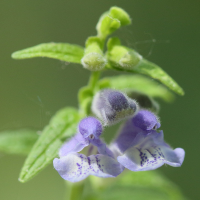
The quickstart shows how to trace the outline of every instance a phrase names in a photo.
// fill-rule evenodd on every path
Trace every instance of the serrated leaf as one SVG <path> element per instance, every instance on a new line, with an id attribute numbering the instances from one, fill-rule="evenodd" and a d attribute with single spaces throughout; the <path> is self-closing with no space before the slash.
<path id="1" fill-rule="evenodd" d="M 174 96 L 167 88 L 153 80 L 154 79 L 150 79 L 144 76 L 138 75 L 121 75 L 117 76 L 107 77 L 99 81 L 99 85 L 102 90 L 104 85 L 105 89 L 107 87 L 120 90 L 128 90 L 130 89 L 138 91 L 148 95 L 152 97 L 157 97 L 162 99 L 168 102 L 172 101 L 174 98 Z"/>
<path id="2" fill-rule="evenodd" d="M 102 199 L 109 200 L 122 200 L 120 199 L 132 200 L 134 196 L 134 200 L 148 199 L 149 200 L 182 200 L 187 199 L 183 195 L 178 187 L 161 174 L 156 171 L 132 172 L 128 171 L 113 179 L 108 178 L 105 183 L 104 179 L 96 177 L 90 177 L 92 188 L 93 186 L 94 193 L 90 196 L 89 200 L 98 200 Z"/>
<path id="3" fill-rule="evenodd" d="M 80 118 L 78 111 L 76 109 L 67 107 L 59 111 L 51 120 L 49 124 L 44 129 L 41 135 L 33 147 L 25 162 L 20 174 L 19 181 L 21 182 L 25 182 L 32 178 L 34 176 L 45 167 L 57 156 L 59 149 L 63 143 L 62 138 L 66 138 L 66 139 L 70 137 L 77 132 L 76 131 L 77 124 Z"/>
<path id="4" fill-rule="evenodd" d="M 10 154 L 27 155 L 30 151 L 39 136 L 36 131 L 32 130 L 24 129 L 20 130 L 16 130 L 4 131 L 0 133 L 0 151 L 6 153 Z"/>
<path id="5" fill-rule="evenodd" d="M 45 57 L 57 59 L 68 62 L 77 63 L 81 63 L 81 58 L 83 57 L 84 51 L 83 47 L 76 45 L 65 43 L 43 43 L 32 47 L 17 51 L 12 54 L 12 58 L 17 59 L 22 59 L 38 57 Z"/>

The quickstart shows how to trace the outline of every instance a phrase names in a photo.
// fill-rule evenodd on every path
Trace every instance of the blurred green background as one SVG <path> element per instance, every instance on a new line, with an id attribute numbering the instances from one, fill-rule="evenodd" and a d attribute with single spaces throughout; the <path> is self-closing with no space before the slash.
<path id="1" fill-rule="evenodd" d="M 29 127 L 41 130 L 46 125 L 53 114 L 59 109 L 68 105 L 77 106 L 77 90 L 88 82 L 89 72 L 83 69 L 80 65 L 68 64 L 57 60 L 42 58 L 23 60 L 12 60 L 10 56 L 12 52 L 45 42 L 66 42 L 83 46 L 87 37 L 96 34 L 95 26 L 100 15 L 114 5 L 121 7 L 129 13 L 132 19 L 132 25 L 121 29 L 114 34 L 122 38 L 124 45 L 134 48 L 146 58 L 159 65 L 166 71 L 184 88 L 186 95 L 182 97 L 177 97 L 173 104 L 167 104 L 161 101 L 161 109 L 160 116 L 166 140 L 174 147 L 183 147 L 186 152 L 186 158 L 181 168 L 174 168 L 164 165 L 160 170 L 168 177 L 182 188 L 183 193 L 191 199 L 198 199 L 199 187 L 199 153 L 200 128 L 199 124 L 200 98 L 199 86 L 200 82 L 199 74 L 200 32 L 200 0 L 189 1 L 185 0 L 134 0 L 130 1 L 110 0 L 72 0 L 59 1 L 47 0 L 34 1 L 20 0 L 1 0 L 0 7 L 0 42 L 1 46 L 0 67 L 0 130 L 13 129 Z M 0 154 L 0 200 L 33 200 L 37 199 L 48 200 L 62 199 L 65 191 L 63 181 L 51 165 L 28 183 L 23 184 L 18 182 L 18 175 L 23 164 L 25 157 L 13 156 Z M 110 75 L 115 74 L 110 72 L 103 75 Z"/>

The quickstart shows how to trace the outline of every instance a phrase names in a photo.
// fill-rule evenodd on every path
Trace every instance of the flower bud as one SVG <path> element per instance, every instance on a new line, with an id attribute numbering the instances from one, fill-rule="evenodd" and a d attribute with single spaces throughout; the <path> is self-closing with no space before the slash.
<path id="1" fill-rule="evenodd" d="M 119 61 L 119 65 L 123 68 L 128 69 L 130 69 L 134 67 L 139 63 L 142 58 L 142 56 L 137 53 L 137 52 L 133 50 L 128 50 L 127 48 L 127 53 L 124 54 Z M 121 49 L 123 48 L 125 47 L 121 47 Z"/>
<path id="2" fill-rule="evenodd" d="M 94 98 L 92 104 L 92 110 L 94 114 L 96 114 L 97 117 L 103 121 L 104 125 L 111 125 L 116 123 L 126 118 L 133 117 L 131 116 L 135 115 L 138 109 L 138 105 L 137 105 L 136 101 L 133 100 L 129 98 L 123 93 L 119 91 L 110 89 L 106 89 L 97 93 Z"/>
<path id="3" fill-rule="evenodd" d="M 130 25 L 131 23 L 131 19 L 128 13 L 121 8 L 119 7 L 113 6 L 115 7 L 111 7 L 110 10 L 110 15 L 114 18 L 118 19 L 120 21 L 121 25 L 121 26 Z"/>
<path id="4" fill-rule="evenodd" d="M 91 53 L 90 53 L 84 56 L 81 61 L 84 68 L 85 68 L 91 71 L 99 71 L 103 69 L 106 63 L 106 59 L 101 55 L 98 53 L 93 52 Z"/>
<path id="5" fill-rule="evenodd" d="M 84 138 L 90 137 L 91 138 L 96 137 L 94 138 L 99 138 L 99 137 L 101 134 L 103 130 L 102 126 L 100 121 L 93 117 L 87 117 L 80 121 L 78 128 L 79 132 L 83 135 Z"/>
<path id="6" fill-rule="evenodd" d="M 142 56 L 132 49 L 126 47 L 121 45 L 120 40 L 117 38 L 110 38 L 107 45 L 108 49 L 107 56 L 108 61 L 115 67 L 120 68 L 127 69 L 131 69 L 138 65 L 141 60 L 142 60 Z"/>
<path id="7" fill-rule="evenodd" d="M 111 34 L 122 26 L 128 25 L 131 24 L 131 19 L 127 12 L 122 9 L 118 7 L 114 6 L 115 7 L 111 7 L 109 11 L 107 11 L 101 15 L 101 16 L 98 22 L 96 27 L 98 36 L 104 40 L 105 40 L 107 36 Z"/>
<path id="8" fill-rule="evenodd" d="M 86 42 L 86 46 L 84 54 L 84 56 L 81 60 L 83 67 L 91 71 L 98 71 L 102 70 L 105 66 L 106 64 L 106 60 L 103 55 L 102 48 L 102 43 L 99 38 L 95 37 L 89 37 L 87 41 Z"/>

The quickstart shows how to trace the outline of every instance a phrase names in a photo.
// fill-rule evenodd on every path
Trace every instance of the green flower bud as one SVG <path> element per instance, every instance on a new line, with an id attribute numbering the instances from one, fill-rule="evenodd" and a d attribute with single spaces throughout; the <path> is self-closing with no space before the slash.
<path id="1" fill-rule="evenodd" d="M 113 33 L 114 31 L 118 29 L 122 26 L 129 25 L 131 22 L 131 20 L 128 14 L 122 9 L 118 7 L 111 7 L 110 10 L 104 13 L 103 13 L 98 22 L 96 27 L 98 34 L 99 37 L 104 40 L 108 35 Z"/>
<path id="2" fill-rule="evenodd" d="M 131 19 L 128 13 L 123 10 L 122 8 L 116 7 L 111 7 L 110 10 L 110 15 L 114 18 L 118 19 L 120 22 L 122 27 L 123 26 L 131 24 Z"/>
<path id="3" fill-rule="evenodd" d="M 132 49 L 126 47 L 121 45 L 120 40 L 117 38 L 110 38 L 108 41 L 107 45 L 108 49 L 107 56 L 108 61 L 115 67 L 120 68 L 127 69 L 131 69 L 138 65 L 141 60 L 142 60 L 142 56 Z"/>
<path id="4" fill-rule="evenodd" d="M 89 37 L 87 41 L 86 42 L 86 46 L 84 54 L 84 56 L 81 60 L 83 67 L 91 71 L 98 71 L 102 70 L 105 66 L 107 62 L 104 56 L 103 55 L 102 49 L 103 47 L 101 40 L 97 37 Z"/>
<path id="5" fill-rule="evenodd" d="M 131 50 L 127 52 L 119 61 L 120 66 L 126 69 L 129 69 L 135 66 L 139 63 L 142 58 L 143 57 L 136 52 L 132 50 Z"/>

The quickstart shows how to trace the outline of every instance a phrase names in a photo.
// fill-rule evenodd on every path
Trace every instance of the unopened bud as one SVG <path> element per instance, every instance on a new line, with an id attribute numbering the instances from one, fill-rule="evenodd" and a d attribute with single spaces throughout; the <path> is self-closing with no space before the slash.
<path id="1" fill-rule="evenodd" d="M 142 60 L 142 56 L 139 54 L 134 50 L 121 45 L 120 40 L 117 38 L 113 38 L 109 39 L 107 46 L 108 47 L 107 58 L 110 63 L 114 66 L 118 68 L 131 69 L 138 65 L 141 60 Z"/>
<path id="2" fill-rule="evenodd" d="M 104 125 L 111 125 L 116 123 L 126 118 L 127 118 L 131 117 L 135 115 L 138 109 L 138 105 L 137 105 L 136 101 L 133 100 L 127 97 L 127 95 L 119 91 L 110 89 L 106 89 L 97 93 L 94 98 L 92 104 L 92 110 L 95 115 L 100 119 L 103 121 Z"/>
<path id="3" fill-rule="evenodd" d="M 106 57 L 105 59 L 102 50 L 102 43 L 98 37 L 89 37 L 86 42 L 86 46 L 84 54 L 84 56 L 81 60 L 83 67 L 91 71 L 98 71 L 102 70 L 105 66 L 107 62 L 106 61 Z"/>
<path id="4" fill-rule="evenodd" d="M 90 53 L 86 55 L 82 58 L 81 62 L 83 66 L 83 67 L 91 71 L 98 71 L 102 70 L 105 66 L 106 62 L 106 60 L 103 56 L 98 53 L 93 52 L 91 53 Z"/>
<path id="5" fill-rule="evenodd" d="M 111 7 L 110 10 L 102 14 L 98 22 L 96 27 L 97 31 L 99 37 L 103 39 L 106 39 L 107 36 L 111 34 L 122 26 L 128 25 L 131 24 L 131 20 L 127 12 L 124 10 L 118 7 L 114 6 L 115 7 Z"/>
<path id="6" fill-rule="evenodd" d="M 142 56 L 141 56 L 136 52 L 133 50 L 128 51 L 122 58 L 121 56 L 121 59 L 119 60 L 119 64 L 122 68 L 129 69 L 130 69 L 134 67 L 139 63 L 142 58 Z"/>

